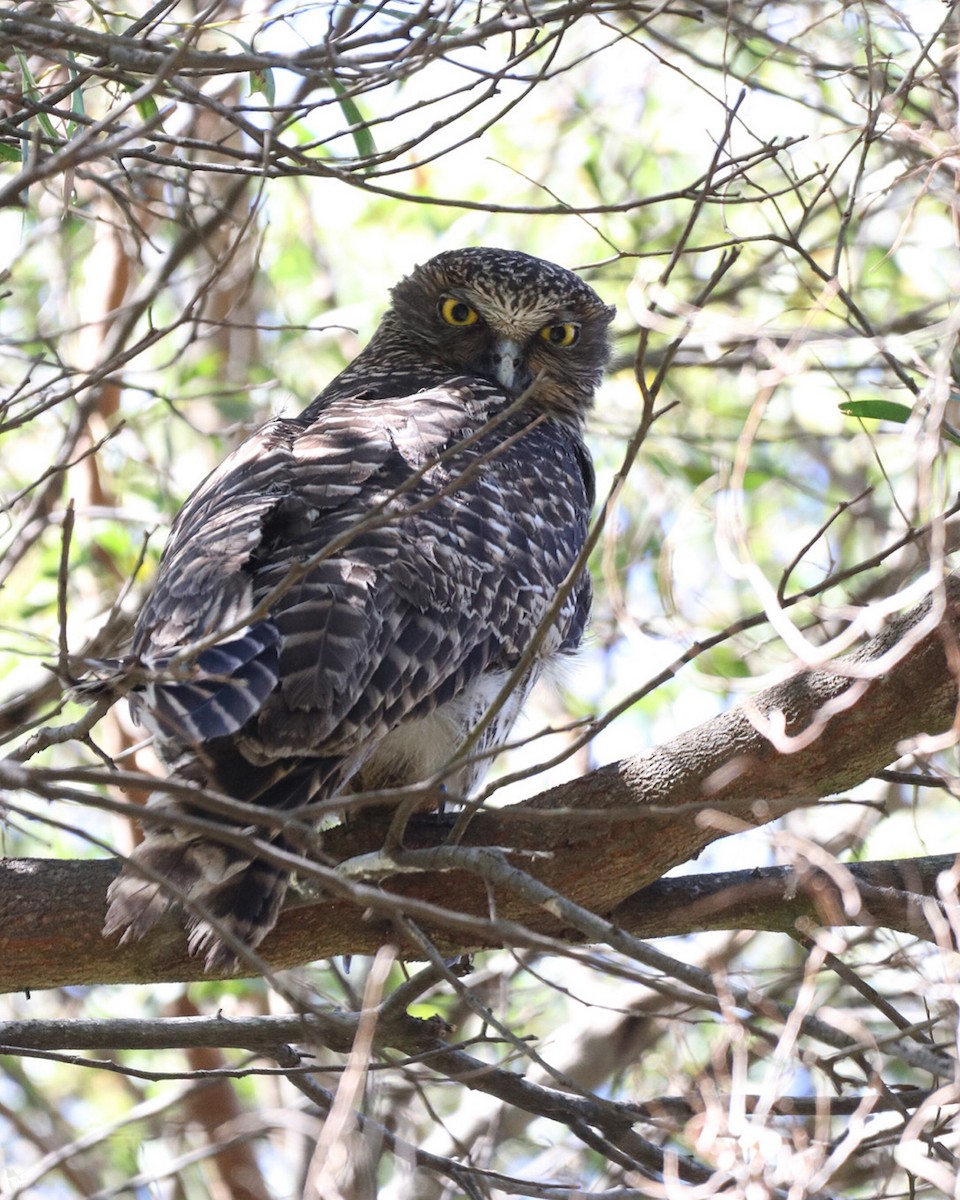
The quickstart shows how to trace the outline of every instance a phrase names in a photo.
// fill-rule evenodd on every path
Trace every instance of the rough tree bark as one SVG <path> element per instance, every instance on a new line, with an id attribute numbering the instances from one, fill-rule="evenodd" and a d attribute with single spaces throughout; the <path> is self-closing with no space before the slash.
<path id="1" fill-rule="evenodd" d="M 810 913 L 824 923 L 889 922 L 923 932 L 919 910 L 902 904 L 905 893 L 934 894 L 935 873 L 951 860 L 920 860 L 912 874 L 907 864 L 868 864 L 859 873 L 871 900 L 866 915 L 843 910 L 835 888 L 790 899 L 793 876 L 759 873 L 760 892 L 752 891 L 744 872 L 728 880 L 670 881 L 643 893 L 671 868 L 692 858 L 711 841 L 746 825 L 757 825 L 863 782 L 901 756 L 907 740 L 949 731 L 957 716 L 960 633 L 960 582 L 951 578 L 934 596 L 890 624 L 857 653 L 820 670 L 800 672 L 750 701 L 646 753 L 614 764 L 507 809 L 477 812 L 460 847 L 443 848 L 443 829 L 418 827 L 399 858 L 401 865 L 438 867 L 361 883 L 325 876 L 325 898 L 289 906 L 260 953 L 274 970 L 338 954 L 371 953 L 386 940 L 400 941 L 401 953 L 422 958 L 398 935 L 390 914 L 405 910 L 446 954 L 537 936 L 582 939 L 529 878 L 645 937 L 700 928 L 758 927 L 786 928 Z M 8 991 L 75 984 L 187 980 L 205 977 L 201 961 L 189 957 L 176 912 L 139 945 L 119 947 L 101 937 L 105 891 L 117 868 L 114 861 L 30 860 L 7 860 L 0 870 L 0 989 Z M 376 854 L 384 842 L 385 824 L 371 816 L 324 834 L 324 851 L 335 861 Z M 0 785 L 27 787 L 44 773 L 0 762 Z M 481 847 L 489 851 L 484 861 L 517 868 L 481 878 L 476 868 Z"/>

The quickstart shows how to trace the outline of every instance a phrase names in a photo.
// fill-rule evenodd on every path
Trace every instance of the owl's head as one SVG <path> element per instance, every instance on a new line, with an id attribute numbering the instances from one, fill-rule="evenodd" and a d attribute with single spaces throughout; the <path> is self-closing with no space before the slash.
<path id="1" fill-rule="evenodd" d="M 608 328 L 615 311 L 572 271 L 520 252 L 489 248 L 469 248 L 440 254 L 414 270 L 393 289 L 391 308 L 383 320 L 394 339 L 399 333 L 426 362 L 441 364 L 453 373 L 483 378 L 497 385 L 512 399 L 530 389 L 531 402 L 559 413 L 580 418 L 591 403 L 609 355 Z"/>

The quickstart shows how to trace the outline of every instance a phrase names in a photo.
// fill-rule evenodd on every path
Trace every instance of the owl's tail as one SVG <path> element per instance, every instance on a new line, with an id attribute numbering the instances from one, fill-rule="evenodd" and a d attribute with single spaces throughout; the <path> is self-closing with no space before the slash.
<path id="1" fill-rule="evenodd" d="M 236 849 L 169 829 L 157 829 L 134 851 L 108 890 L 108 907 L 103 932 L 106 937 L 120 933 L 120 945 L 138 940 L 153 928 L 171 904 L 179 901 L 186 912 L 190 954 L 204 953 L 207 970 L 231 968 L 239 959 L 236 942 L 254 949 L 275 925 L 290 879 L 285 871 L 261 859 L 251 859 Z"/>
<path id="2" fill-rule="evenodd" d="M 142 843 L 130 855 L 108 890 L 108 906 L 103 935 L 120 934 L 120 945 L 139 940 L 153 928 L 171 905 L 177 903 L 185 912 L 191 954 L 204 954 L 207 969 L 228 969 L 242 959 L 242 947 L 257 948 L 276 923 L 291 878 L 288 871 L 256 856 L 253 844 L 227 844 L 176 823 L 176 814 L 210 817 L 201 808 L 156 794 L 165 809 L 163 824 L 149 823 Z M 214 767 L 187 753 L 175 766 L 175 775 L 183 780 L 214 787 L 219 792 L 272 811 L 296 808 L 337 791 L 343 777 L 343 760 L 335 758 L 278 761 L 259 768 L 228 748 L 221 762 Z M 280 850 L 292 850 L 294 845 L 274 828 L 235 824 L 227 826 L 233 834 L 258 835 Z"/>

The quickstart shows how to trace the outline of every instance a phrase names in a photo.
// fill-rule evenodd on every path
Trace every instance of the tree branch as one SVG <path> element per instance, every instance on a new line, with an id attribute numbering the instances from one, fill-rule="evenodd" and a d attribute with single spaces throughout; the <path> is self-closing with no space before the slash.
<path id="1" fill-rule="evenodd" d="M 906 893 L 932 894 L 934 877 L 948 860 L 923 860 L 910 869 L 883 864 L 847 869 L 861 884 L 862 913 L 855 912 L 820 878 L 813 890 L 792 873 L 663 882 L 649 889 L 669 869 L 690 859 L 712 841 L 743 826 L 756 825 L 861 783 L 901 756 L 905 740 L 950 730 L 956 714 L 957 686 L 954 669 L 960 624 L 960 583 L 951 578 L 933 597 L 893 622 L 858 653 L 817 671 L 803 671 L 752 700 L 644 754 L 616 763 L 507 809 L 479 812 L 469 825 L 463 846 L 501 848 L 541 882 L 577 904 L 615 920 L 639 936 L 661 936 L 697 928 L 794 927 L 799 916 L 822 923 L 884 922 L 929 937 L 923 917 Z M 111 861 L 9 860 L 0 867 L 0 989 L 7 991 L 88 983 L 147 982 L 204 978 L 201 962 L 188 956 L 179 918 L 172 913 L 144 943 L 119 948 L 101 937 L 105 891 L 117 868 Z M 569 937 L 561 921 L 520 887 L 493 891 L 468 870 L 458 869 L 393 877 L 382 888 L 350 884 L 348 872 L 335 897 L 289 907 L 260 951 L 274 969 L 339 954 L 372 952 L 386 940 L 397 940 L 390 914 L 410 906 L 418 923 L 445 953 L 515 940 L 522 925 L 535 937 Z M 390 818 L 370 813 L 324 834 L 324 853 L 336 861 L 377 853 Z M 420 847 L 440 842 L 436 821 L 411 827 L 411 841 Z M 19 768 L 26 783 L 44 773 Z"/>

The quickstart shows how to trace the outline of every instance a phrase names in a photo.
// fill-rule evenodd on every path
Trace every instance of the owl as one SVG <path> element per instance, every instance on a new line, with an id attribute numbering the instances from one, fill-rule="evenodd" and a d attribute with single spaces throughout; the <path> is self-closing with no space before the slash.
<path id="1" fill-rule="evenodd" d="M 586 540 L 595 484 L 582 428 L 608 358 L 608 328 L 614 313 L 576 273 L 523 253 L 486 247 L 440 253 L 399 282 L 370 344 L 299 416 L 274 418 L 242 444 L 191 494 L 173 524 L 153 590 L 136 623 L 132 651 L 144 682 L 130 700 L 135 717 L 148 728 L 171 776 L 273 813 L 362 793 L 384 793 L 432 780 L 451 801 L 470 795 L 545 667 L 577 650 L 592 600 L 589 575 L 575 566 Z M 251 829 L 280 849 L 290 849 L 278 822 L 221 824 L 226 840 L 177 822 L 178 813 L 216 821 L 207 808 L 155 793 L 163 809 L 110 888 L 105 933 L 126 942 L 148 932 L 171 902 L 169 880 L 185 907 L 191 953 L 205 953 L 208 969 L 235 961 L 225 930 L 247 947 L 256 947 L 275 923 L 290 879 L 278 865 L 253 855 L 241 835 Z M 506 702 L 499 693 L 516 676 Z"/>

